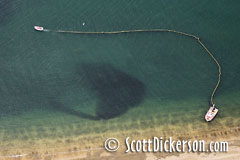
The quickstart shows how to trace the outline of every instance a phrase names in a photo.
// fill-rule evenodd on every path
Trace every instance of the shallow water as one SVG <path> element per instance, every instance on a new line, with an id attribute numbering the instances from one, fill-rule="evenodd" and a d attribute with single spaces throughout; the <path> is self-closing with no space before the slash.
<path id="1" fill-rule="evenodd" d="M 233 1 L 228 2 L 222 1 L 183 1 L 179 2 L 153 1 L 146 2 L 142 0 L 137 2 L 121 1 L 117 2 L 111 1 L 81 1 L 73 0 L 69 2 L 61 0 L 36 2 L 24 0 L 20 1 L 16 0 L 10 4 L 3 0 L 0 4 L 3 9 L 0 13 L 0 18 L 5 17 L 0 23 L 0 71 L 1 75 L 0 80 L 0 130 L 1 148 L 12 146 L 14 141 L 29 141 L 34 142 L 40 139 L 54 139 L 78 136 L 93 133 L 117 132 L 134 128 L 136 121 L 142 121 L 140 129 L 144 129 L 149 126 L 154 127 L 173 125 L 178 126 L 187 122 L 191 124 L 202 124 L 205 128 L 200 125 L 192 130 L 207 130 L 203 117 L 208 108 L 210 95 L 217 79 L 217 69 L 216 65 L 196 41 L 190 38 L 168 33 L 140 33 L 113 35 L 85 35 L 63 34 L 51 32 L 39 33 L 33 30 L 33 25 L 41 25 L 51 30 L 102 31 L 161 28 L 173 29 L 198 35 L 219 61 L 222 66 L 223 72 L 221 85 L 216 94 L 215 100 L 221 112 L 216 120 L 229 119 L 223 126 L 231 128 L 240 124 L 229 118 L 239 117 L 239 72 L 240 65 L 238 52 L 240 48 L 238 42 L 240 22 L 238 14 L 239 2 Z M 108 126 L 104 127 L 105 123 L 112 124 L 116 124 L 115 128 Z M 182 114 L 177 115 L 180 110 Z"/>

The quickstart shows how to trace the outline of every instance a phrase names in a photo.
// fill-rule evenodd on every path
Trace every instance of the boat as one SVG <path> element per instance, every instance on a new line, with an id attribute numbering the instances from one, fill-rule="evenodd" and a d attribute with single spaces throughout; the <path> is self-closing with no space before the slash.
<path id="1" fill-rule="evenodd" d="M 37 31 L 44 31 L 44 28 L 40 26 L 34 26 L 34 29 Z"/>
<path id="2" fill-rule="evenodd" d="M 211 106 L 205 116 L 205 120 L 208 122 L 214 119 L 216 116 L 218 112 L 218 110 L 219 109 L 215 108 L 214 104 L 213 106 Z"/>

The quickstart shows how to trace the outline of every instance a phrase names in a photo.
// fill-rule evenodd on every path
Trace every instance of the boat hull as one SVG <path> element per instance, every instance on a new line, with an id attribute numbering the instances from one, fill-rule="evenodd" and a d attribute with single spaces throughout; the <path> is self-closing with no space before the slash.
<path id="1" fill-rule="evenodd" d="M 44 31 L 44 28 L 40 26 L 34 26 L 34 29 L 37 31 Z"/>
<path id="2" fill-rule="evenodd" d="M 218 112 L 218 110 L 216 107 L 214 111 L 213 110 L 214 107 L 210 107 L 210 108 L 206 114 L 205 116 L 205 120 L 209 122 L 209 121 L 213 120 L 216 116 Z"/>

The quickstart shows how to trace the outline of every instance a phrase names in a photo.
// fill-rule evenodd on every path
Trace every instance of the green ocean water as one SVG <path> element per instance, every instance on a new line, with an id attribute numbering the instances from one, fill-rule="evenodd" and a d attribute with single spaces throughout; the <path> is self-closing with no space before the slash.
<path id="1" fill-rule="evenodd" d="M 5 147 L 8 143 L 16 140 L 33 141 L 37 139 L 75 136 L 93 133 L 107 132 L 109 128 L 97 128 L 97 126 L 117 121 L 124 123 L 164 116 L 153 127 L 176 121 L 183 123 L 191 121 L 185 117 L 196 110 L 198 114 L 190 123 L 204 122 L 203 116 L 207 110 L 211 93 L 216 83 L 218 74 L 216 65 L 201 46 L 194 39 L 170 33 L 134 33 L 114 35 L 88 35 L 66 34 L 51 32 L 40 33 L 33 30 L 33 25 L 39 25 L 51 30 L 96 31 L 107 31 L 162 28 L 178 30 L 199 36 L 209 49 L 219 61 L 222 67 L 222 82 L 216 93 L 215 100 L 221 111 L 216 120 L 239 117 L 240 73 L 239 51 L 240 21 L 239 10 L 240 2 L 219 0 L 215 1 L 198 0 L 194 1 L 185 0 L 179 1 L 112 1 L 108 0 L 102 1 L 58 0 L 40 1 L 36 2 L 27 0 L 0 0 L 0 138 L 1 146 Z M 165 115 L 178 112 L 183 113 L 169 119 Z M 239 125 L 230 121 L 225 125 L 230 128 Z M 149 123 L 145 123 L 145 127 L 149 127 Z M 115 132 L 120 129 L 116 125 Z M 129 128 L 121 126 L 121 130 Z"/>

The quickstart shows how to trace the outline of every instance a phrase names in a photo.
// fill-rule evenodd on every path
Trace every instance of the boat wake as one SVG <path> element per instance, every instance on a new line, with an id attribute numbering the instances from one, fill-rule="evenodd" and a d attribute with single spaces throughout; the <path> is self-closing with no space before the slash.
<path id="1" fill-rule="evenodd" d="M 45 32 L 50 32 L 52 30 L 46 29 L 42 30 Z"/>

